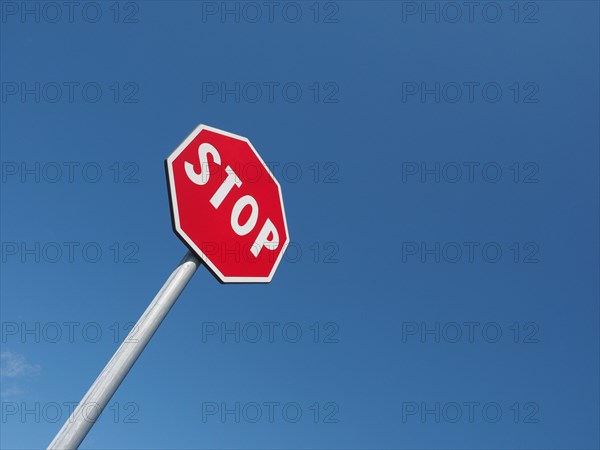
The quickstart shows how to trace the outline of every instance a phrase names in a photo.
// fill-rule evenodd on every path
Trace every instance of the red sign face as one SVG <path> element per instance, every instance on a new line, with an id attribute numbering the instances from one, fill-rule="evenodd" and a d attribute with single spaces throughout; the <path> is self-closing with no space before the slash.
<path id="1" fill-rule="evenodd" d="M 230 133 L 200 124 L 168 158 L 166 162 L 174 227 L 177 234 L 205 263 L 221 282 L 270 282 L 289 242 L 289 237 L 280 185 L 247 139 Z"/>

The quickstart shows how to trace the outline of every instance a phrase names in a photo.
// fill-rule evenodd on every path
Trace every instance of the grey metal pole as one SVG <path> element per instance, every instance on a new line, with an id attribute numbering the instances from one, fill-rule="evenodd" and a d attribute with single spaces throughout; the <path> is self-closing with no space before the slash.
<path id="1" fill-rule="evenodd" d="M 49 446 L 48 449 L 72 450 L 77 449 L 145 347 L 195 272 L 200 262 L 199 258 L 191 252 L 188 252 L 157 294 L 151 303 L 100 374 Z"/>

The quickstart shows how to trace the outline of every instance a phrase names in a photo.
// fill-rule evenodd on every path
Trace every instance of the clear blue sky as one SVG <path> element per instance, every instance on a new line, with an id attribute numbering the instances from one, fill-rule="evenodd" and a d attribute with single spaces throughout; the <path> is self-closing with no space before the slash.
<path id="1" fill-rule="evenodd" d="M 1 448 L 45 448 L 117 347 L 130 321 L 135 322 L 186 250 L 171 229 L 163 161 L 199 122 L 248 137 L 281 182 L 292 244 L 271 285 L 221 285 L 201 267 L 85 441 L 84 448 L 412 448 L 599 448 L 599 3 L 594 1 L 483 2 L 472 9 L 460 2 L 282 2 L 278 4 L 180 1 L 105 2 L 68 7 L 60 3 L 2 1 L 1 40 L 1 335 Z"/>

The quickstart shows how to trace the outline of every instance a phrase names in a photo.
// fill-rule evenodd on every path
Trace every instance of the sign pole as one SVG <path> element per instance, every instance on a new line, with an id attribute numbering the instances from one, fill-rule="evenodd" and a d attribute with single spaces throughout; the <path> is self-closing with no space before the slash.
<path id="1" fill-rule="evenodd" d="M 128 373 L 195 272 L 200 263 L 200 259 L 192 252 L 188 252 L 178 265 L 120 346 L 51 443 L 47 449 L 66 450 L 77 449 L 104 409 Z"/>

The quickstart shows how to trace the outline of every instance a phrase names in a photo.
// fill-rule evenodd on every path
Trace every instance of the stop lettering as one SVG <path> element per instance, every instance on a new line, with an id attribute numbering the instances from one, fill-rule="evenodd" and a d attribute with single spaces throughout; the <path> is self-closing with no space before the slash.
<path id="1" fill-rule="evenodd" d="M 200 124 L 167 159 L 166 163 L 174 230 L 179 236 L 206 264 L 221 282 L 270 282 L 289 242 L 289 237 L 280 185 L 247 138 Z"/>

